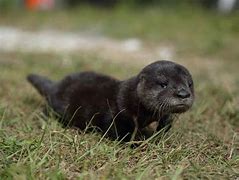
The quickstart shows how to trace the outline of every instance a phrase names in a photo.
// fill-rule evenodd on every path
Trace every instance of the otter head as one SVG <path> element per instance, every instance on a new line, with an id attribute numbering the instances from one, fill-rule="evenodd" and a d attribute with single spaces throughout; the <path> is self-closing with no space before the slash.
<path id="1" fill-rule="evenodd" d="M 192 106 L 194 99 L 194 90 L 192 77 L 187 69 L 181 65 L 168 61 L 157 61 L 145 67 L 138 75 L 139 81 L 137 88 L 137 93 L 138 97 L 143 105 L 148 109 L 161 115 L 173 113 L 182 113 L 188 110 Z"/>

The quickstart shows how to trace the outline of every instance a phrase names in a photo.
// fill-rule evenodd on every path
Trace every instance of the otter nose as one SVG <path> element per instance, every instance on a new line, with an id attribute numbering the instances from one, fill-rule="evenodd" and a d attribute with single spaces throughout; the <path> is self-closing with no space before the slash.
<path id="1" fill-rule="evenodd" d="M 177 95 L 179 98 L 184 98 L 182 99 L 190 97 L 190 93 L 186 90 L 183 88 L 179 89 L 178 88 Z"/>

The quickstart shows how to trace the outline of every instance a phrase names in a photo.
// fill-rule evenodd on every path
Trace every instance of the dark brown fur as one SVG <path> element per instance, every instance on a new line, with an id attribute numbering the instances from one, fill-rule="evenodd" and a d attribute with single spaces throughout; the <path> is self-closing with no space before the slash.
<path id="1" fill-rule="evenodd" d="M 49 105 L 61 118 L 63 124 L 77 127 L 83 130 L 88 126 L 95 127 L 104 133 L 109 137 L 113 139 L 122 139 L 127 142 L 131 139 L 133 134 L 137 136 L 143 133 L 145 128 L 152 122 L 158 122 L 157 132 L 165 127 L 170 128 L 172 120 L 172 114 L 185 112 L 192 106 L 194 98 L 193 82 L 190 74 L 187 69 L 180 65 L 169 61 L 158 61 L 147 66 L 136 76 L 124 81 L 120 81 L 114 78 L 104 75 L 91 72 L 86 72 L 78 73 L 67 76 L 62 80 L 58 82 L 51 81 L 44 77 L 32 74 L 28 76 L 28 80 L 46 99 Z"/>

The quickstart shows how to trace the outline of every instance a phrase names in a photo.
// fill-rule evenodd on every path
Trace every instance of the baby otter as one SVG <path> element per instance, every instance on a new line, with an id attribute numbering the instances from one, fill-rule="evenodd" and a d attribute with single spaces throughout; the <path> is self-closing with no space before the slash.
<path id="1" fill-rule="evenodd" d="M 170 129 L 173 114 L 186 112 L 192 106 L 194 99 L 194 90 L 192 77 L 186 68 L 176 63 L 168 61 L 156 61 L 142 69 L 139 74 L 127 80 L 121 81 L 109 76 L 92 72 L 83 72 L 69 75 L 59 82 L 52 81 L 42 76 L 32 74 L 28 75 L 27 79 L 38 91 L 41 95 L 45 97 L 49 106 L 61 117 L 61 121 L 64 125 L 68 125 L 80 128 L 82 130 L 89 127 L 95 127 L 104 133 L 108 137 L 112 139 L 121 139 L 125 141 L 129 141 L 144 133 L 144 129 L 153 122 L 157 122 L 157 132 L 164 128 Z"/>

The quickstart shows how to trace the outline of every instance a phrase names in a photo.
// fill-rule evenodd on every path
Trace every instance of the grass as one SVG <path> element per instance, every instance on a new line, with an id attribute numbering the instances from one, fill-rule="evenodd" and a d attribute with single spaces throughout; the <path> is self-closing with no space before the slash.
<path id="1" fill-rule="evenodd" d="M 47 13 L 33 13 L 33 16 L 26 16 L 30 13 L 17 14 L 20 12 L 8 12 L 0 17 L 0 24 L 36 29 L 46 27 L 58 28 L 62 26 L 66 30 L 72 30 L 97 29 L 97 32 L 117 38 L 126 38 L 134 35 L 141 38 L 146 42 L 158 43 L 162 41 L 172 43 L 177 49 L 177 61 L 187 66 L 193 74 L 196 92 L 196 100 L 192 110 L 180 116 L 175 122 L 170 132 L 164 137 L 155 137 L 146 141 L 139 147 L 135 149 L 130 148 L 130 145 L 108 140 L 96 133 L 86 133 L 73 129 L 64 129 L 51 117 L 46 121 L 41 118 L 41 108 L 44 103 L 42 99 L 25 80 L 25 76 L 32 71 L 49 76 L 55 79 L 59 79 L 68 73 L 77 71 L 92 70 L 109 74 L 122 79 L 135 75 L 144 65 L 140 64 L 124 66 L 126 61 L 113 61 L 109 58 L 102 57 L 97 54 L 81 53 L 71 53 L 66 55 L 49 53 L 0 52 L 0 98 L 0 179 L 157 179 L 237 179 L 239 175 L 239 97 L 238 46 L 236 46 L 239 35 L 236 31 L 238 15 L 223 16 L 210 12 L 203 12 L 199 10 L 184 12 L 180 10 L 175 14 L 165 10 L 144 10 L 144 14 L 136 9 L 134 14 L 126 9 L 110 12 L 103 10 L 88 9 L 83 11 Z M 66 57 L 71 60 L 72 64 L 63 64 Z M 117 29 L 116 24 L 122 25 Z M 220 32 L 214 31 L 219 27 Z M 168 23 L 164 18 L 169 18 Z M 99 22 L 93 27 L 94 22 Z M 157 18 L 151 19 L 157 14 Z"/>

